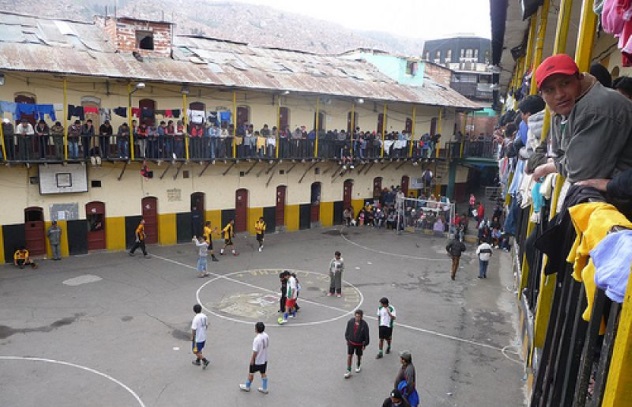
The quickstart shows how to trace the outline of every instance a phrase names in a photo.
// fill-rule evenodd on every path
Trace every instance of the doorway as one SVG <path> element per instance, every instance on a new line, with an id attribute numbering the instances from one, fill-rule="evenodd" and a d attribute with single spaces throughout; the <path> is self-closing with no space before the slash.
<path id="1" fill-rule="evenodd" d="M 247 231 L 248 219 L 248 189 L 238 189 L 236 192 L 235 215 L 235 232 L 243 232 Z"/>
<path id="2" fill-rule="evenodd" d="M 282 185 L 278 186 L 277 185 L 276 194 L 275 219 L 275 223 L 277 228 L 282 228 L 285 224 L 285 210 L 286 200 L 287 186 Z"/>
<path id="3" fill-rule="evenodd" d="M 146 197 L 142 199 L 142 216 L 145 221 L 145 230 L 146 238 L 145 242 L 148 244 L 154 244 L 158 242 L 158 224 L 157 201 L 157 197 Z"/>
<path id="4" fill-rule="evenodd" d="M 96 201 L 87 203 L 85 207 L 87 224 L 88 224 L 88 232 L 87 236 L 88 250 L 101 250 L 106 249 L 105 211 L 105 203 L 101 202 Z"/>
<path id="5" fill-rule="evenodd" d="M 374 200 L 378 200 L 381 198 L 382 190 L 382 182 L 383 178 L 381 177 L 375 177 L 373 181 L 373 196 Z"/>
<path id="6" fill-rule="evenodd" d="M 191 211 L 191 230 L 193 236 L 203 236 L 203 226 L 205 222 L 205 193 L 201 192 L 197 192 L 192 194 L 191 195 L 190 209 Z"/>
<path id="7" fill-rule="evenodd" d="M 45 228 L 43 210 L 41 207 L 30 207 L 25 209 L 25 245 L 31 255 L 41 255 L 46 254 L 46 249 Z"/>
<path id="8" fill-rule="evenodd" d="M 318 225 L 320 221 L 320 213 L 321 191 L 321 182 L 316 182 L 311 184 L 311 188 L 310 201 L 311 205 L 310 212 L 310 227 Z"/>
<path id="9" fill-rule="evenodd" d="M 401 181 L 401 188 L 403 193 L 405 197 L 408 197 L 409 185 L 410 181 L 409 176 L 403 175 Z"/>
<path id="10" fill-rule="evenodd" d="M 349 179 L 348 179 L 344 181 L 343 192 L 343 209 L 349 208 L 352 207 L 352 196 L 353 180 Z"/>

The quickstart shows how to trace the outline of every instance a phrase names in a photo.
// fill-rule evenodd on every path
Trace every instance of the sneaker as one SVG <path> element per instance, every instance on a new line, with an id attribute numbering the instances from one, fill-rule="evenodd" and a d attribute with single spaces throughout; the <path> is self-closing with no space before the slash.
<path id="1" fill-rule="evenodd" d="M 240 384 L 239 386 L 241 390 L 246 392 L 250 392 L 250 387 L 245 384 Z"/>
<path id="2" fill-rule="evenodd" d="M 268 389 L 265 389 L 261 387 L 259 387 L 258 390 L 259 392 L 264 394 L 268 394 L 269 390 L 268 392 Z"/>
<path id="3" fill-rule="evenodd" d="M 351 377 L 351 371 L 349 370 L 347 370 L 344 376 L 347 379 Z"/>
<path id="4" fill-rule="evenodd" d="M 287 323 L 288 321 L 284 319 L 281 319 L 281 320 L 277 322 L 281 325 L 282 325 Z"/>
<path id="5" fill-rule="evenodd" d="M 224 251 L 222 249 L 220 252 L 220 255 L 224 255 Z"/>
<path id="6" fill-rule="evenodd" d="M 389 345 L 386 350 L 386 354 L 390 354 L 391 352 L 391 348 Z"/>
<path id="7" fill-rule="evenodd" d="M 234 255 L 232 256 L 237 256 L 240 254 L 236 252 L 231 253 Z"/>
<path id="8" fill-rule="evenodd" d="M 201 364 L 200 360 L 198 359 L 194 360 L 192 362 L 193 365 L 200 366 Z"/>
<path id="9" fill-rule="evenodd" d="M 357 366 L 355 370 L 356 373 L 360 373 L 361 369 L 361 366 Z"/>
<path id="10" fill-rule="evenodd" d="M 209 364 L 209 361 L 207 360 L 202 362 L 203 364 L 202 369 L 205 370 Z"/>
<path id="11" fill-rule="evenodd" d="M 216 257 L 212 257 L 212 261 L 217 262 L 219 261 Z"/>
<path id="12" fill-rule="evenodd" d="M 382 352 L 380 352 L 376 355 L 376 359 L 380 359 L 384 357 L 383 356 Z"/>
<path id="13" fill-rule="evenodd" d="M 135 254 L 131 252 L 128 253 L 128 254 L 133 257 Z"/>
<path id="14" fill-rule="evenodd" d="M 343 296 L 340 294 L 335 295 L 339 298 Z"/>
<path id="15" fill-rule="evenodd" d="M 328 294 L 327 292 L 327 296 L 333 296 L 333 293 L 329 292 Z"/>
<path id="16" fill-rule="evenodd" d="M 259 247 L 258 250 L 260 252 L 262 252 L 262 247 Z"/>

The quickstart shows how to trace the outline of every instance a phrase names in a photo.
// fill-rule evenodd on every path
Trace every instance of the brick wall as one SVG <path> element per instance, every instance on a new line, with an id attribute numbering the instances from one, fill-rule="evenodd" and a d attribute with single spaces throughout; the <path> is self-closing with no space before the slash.
<path id="1" fill-rule="evenodd" d="M 119 18 L 117 22 L 113 18 L 108 18 L 105 23 L 105 32 L 115 43 L 119 51 L 124 52 L 138 51 L 142 56 L 161 56 L 166 57 L 170 56 L 171 52 L 172 24 L 165 22 L 157 22 L 136 20 L 128 18 Z M 139 49 L 137 35 L 138 31 L 146 33 L 152 33 L 154 50 Z"/>
<path id="2" fill-rule="evenodd" d="M 434 64 L 426 62 L 425 65 L 425 74 L 433 80 L 438 83 L 447 87 L 449 87 L 451 82 L 452 75 L 452 71 L 444 67 Z"/>

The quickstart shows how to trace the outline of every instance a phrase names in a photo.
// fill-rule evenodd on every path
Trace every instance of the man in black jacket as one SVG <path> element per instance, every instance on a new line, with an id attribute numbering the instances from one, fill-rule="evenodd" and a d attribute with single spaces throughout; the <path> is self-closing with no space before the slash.
<path id="1" fill-rule="evenodd" d="M 465 245 L 460 241 L 455 238 L 450 241 L 446 247 L 446 251 L 452 260 L 451 275 L 451 279 L 455 280 L 456 273 L 459 267 L 460 259 L 461 255 L 466 249 Z"/>
<path id="2" fill-rule="evenodd" d="M 354 353 L 357 355 L 356 373 L 361 372 L 361 360 L 363 351 L 369 344 L 370 339 L 369 334 L 369 327 L 365 320 L 363 320 L 363 311 L 359 309 L 355 311 L 354 317 L 349 320 L 346 327 L 345 336 L 348 346 L 347 365 L 347 369 L 344 377 L 348 379 L 351 375 L 352 358 Z"/>

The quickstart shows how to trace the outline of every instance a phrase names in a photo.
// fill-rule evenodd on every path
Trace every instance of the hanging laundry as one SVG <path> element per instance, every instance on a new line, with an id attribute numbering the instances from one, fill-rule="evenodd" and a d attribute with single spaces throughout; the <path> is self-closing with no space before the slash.
<path id="1" fill-rule="evenodd" d="M 36 104 L 37 115 L 37 119 L 40 120 L 44 119 L 44 116 L 47 115 L 49 116 L 50 120 L 55 121 L 57 120 L 55 110 L 53 105 L 51 104 L 38 104 L 37 106 Z"/>
<path id="2" fill-rule="evenodd" d="M 114 114 L 115 114 L 121 117 L 127 118 L 127 108 L 125 107 L 118 107 L 113 109 Z"/>
<path id="3" fill-rule="evenodd" d="M 140 117 L 140 108 L 134 107 L 132 107 L 132 116 L 138 118 Z"/>
<path id="4" fill-rule="evenodd" d="M 174 118 L 180 118 L 181 113 L 181 109 L 172 109 L 171 111 L 173 115 Z"/>
<path id="5" fill-rule="evenodd" d="M 85 106 L 84 109 L 84 113 L 87 114 L 93 114 L 97 115 L 99 114 L 99 110 L 98 107 L 94 106 Z"/>
<path id="6" fill-rule="evenodd" d="M 33 104 L 19 103 L 18 102 L 16 110 L 17 116 L 17 120 L 20 120 L 22 115 L 35 115 L 36 113 L 36 105 Z"/>
<path id="7" fill-rule="evenodd" d="M 208 117 L 208 122 L 212 123 L 213 124 L 217 125 L 221 124 L 218 121 L 218 112 L 216 111 L 209 111 L 208 114 L 207 119 Z"/>
<path id="8" fill-rule="evenodd" d="M 110 121 L 112 120 L 111 109 L 109 108 L 100 108 L 99 110 L 101 118 L 101 122 Z"/>
<path id="9" fill-rule="evenodd" d="M 166 110 L 160 110 L 156 109 L 158 110 L 154 110 L 155 115 L 158 115 L 164 117 L 162 118 L 166 117 Z"/>
<path id="10" fill-rule="evenodd" d="M 67 119 L 70 120 L 74 117 L 78 117 L 81 121 L 85 120 L 84 108 L 81 106 L 68 105 L 68 108 Z"/>
<path id="11" fill-rule="evenodd" d="M 229 111 L 220 111 L 219 113 L 221 122 L 223 123 L 225 122 L 230 123 L 231 121 L 231 112 Z"/>
<path id="12" fill-rule="evenodd" d="M 17 104 L 14 102 L 0 101 L 0 116 L 3 116 L 5 112 L 7 113 L 11 113 L 12 116 L 14 120 L 17 120 L 16 116 Z"/>
<path id="13" fill-rule="evenodd" d="M 141 114 L 142 118 L 153 118 L 154 116 L 154 110 L 152 109 L 146 108 L 142 108 Z"/>
<path id="14" fill-rule="evenodd" d="M 172 118 L 173 116 L 173 111 L 171 109 L 167 109 L 166 108 L 164 117 L 168 118 Z"/>
<path id="15" fill-rule="evenodd" d="M 606 295 L 613 301 L 619 303 L 623 302 L 629 279 L 630 270 L 632 265 L 632 230 L 625 230 L 609 234 L 589 253 L 592 259 L 596 269 L 595 280 L 597 287 L 605 291 Z"/>
<path id="16" fill-rule="evenodd" d="M 192 110 L 190 109 L 186 111 L 189 118 L 190 123 L 197 124 L 201 124 L 205 122 L 205 112 L 202 110 Z"/>

